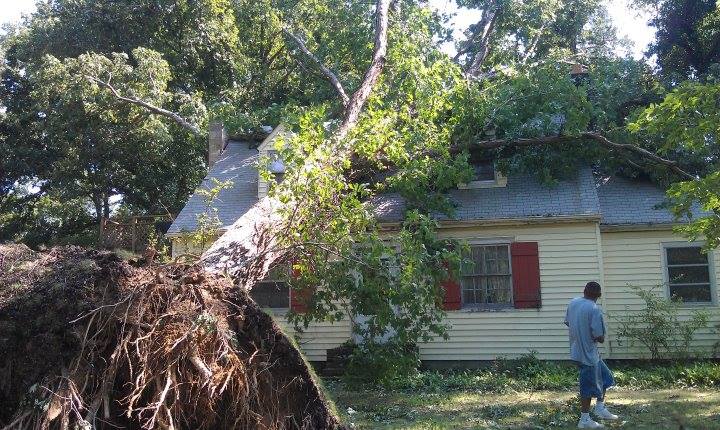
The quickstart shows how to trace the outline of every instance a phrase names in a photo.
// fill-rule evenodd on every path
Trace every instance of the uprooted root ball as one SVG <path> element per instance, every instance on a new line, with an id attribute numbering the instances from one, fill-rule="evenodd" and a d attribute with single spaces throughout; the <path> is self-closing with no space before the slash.
<path id="1" fill-rule="evenodd" d="M 56 248 L 46 253 L 36 253 L 23 246 L 0 246 L 0 425 L 11 429 L 78 428 L 246 429 L 317 429 L 338 428 L 338 420 L 316 384 L 303 358 L 268 315 L 262 312 L 244 293 L 223 279 L 194 266 L 179 265 L 139 268 L 120 260 L 115 255 L 69 247 Z"/>

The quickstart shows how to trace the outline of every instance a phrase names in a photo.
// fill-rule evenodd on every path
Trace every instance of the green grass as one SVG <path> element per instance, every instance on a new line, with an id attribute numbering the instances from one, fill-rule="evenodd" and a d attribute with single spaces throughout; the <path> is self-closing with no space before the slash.
<path id="1" fill-rule="evenodd" d="M 419 393 L 375 390 L 355 391 L 344 389 L 341 384 L 328 386 L 334 395 L 345 422 L 355 429 L 406 429 L 411 430 L 436 429 L 575 429 L 578 417 L 578 399 L 573 391 L 530 391 L 502 394 L 489 394 L 467 390 L 444 393 Z M 684 429 L 720 430 L 720 393 L 714 390 L 683 389 L 657 390 L 630 390 L 620 389 L 608 392 L 608 404 L 622 419 L 618 422 L 607 424 L 608 428 L 638 429 L 679 429 L 682 423 Z"/>
<path id="2" fill-rule="evenodd" d="M 358 429 L 557 429 L 575 428 L 578 416 L 577 371 L 572 364 L 546 363 L 529 356 L 516 360 L 500 361 L 486 369 L 467 371 L 426 371 L 410 377 L 397 380 L 386 386 L 351 385 L 338 381 L 327 381 L 327 387 L 346 422 Z M 618 386 L 608 393 L 608 402 L 624 420 L 608 425 L 608 428 L 645 429 L 695 429 L 720 430 L 720 363 L 699 362 L 694 364 L 650 365 L 625 364 L 612 366 Z"/>

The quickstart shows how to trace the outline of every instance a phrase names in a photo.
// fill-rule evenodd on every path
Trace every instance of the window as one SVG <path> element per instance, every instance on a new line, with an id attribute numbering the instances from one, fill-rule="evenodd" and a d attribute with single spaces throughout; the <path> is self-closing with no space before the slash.
<path id="1" fill-rule="evenodd" d="M 470 262 L 463 265 L 461 273 L 462 303 L 464 307 L 497 308 L 512 306 L 512 281 L 509 246 L 505 244 L 493 245 L 471 246 L 468 258 Z"/>
<path id="2" fill-rule="evenodd" d="M 495 168 L 493 161 L 483 161 L 473 165 L 474 172 L 474 176 L 473 181 L 496 181 Z"/>
<path id="3" fill-rule="evenodd" d="M 287 281 L 288 271 L 287 265 L 279 265 L 270 270 L 270 271 L 264 280 L 256 284 L 250 291 L 250 295 L 260 307 L 267 308 L 271 308 L 284 309 L 289 308 L 290 303 L 289 292 L 289 286 Z"/>
<path id="4" fill-rule="evenodd" d="M 665 273 L 668 284 L 670 298 L 674 296 L 687 303 L 708 303 L 712 302 L 710 270 L 708 255 L 703 253 L 700 245 L 683 246 L 666 245 L 664 249 L 665 255 Z"/>
<path id="5" fill-rule="evenodd" d="M 488 160 L 473 160 L 471 162 L 474 172 L 472 181 L 466 184 L 459 184 L 457 188 L 464 189 L 488 188 L 497 187 L 504 187 L 507 183 L 507 178 L 497 171 L 494 161 Z"/>

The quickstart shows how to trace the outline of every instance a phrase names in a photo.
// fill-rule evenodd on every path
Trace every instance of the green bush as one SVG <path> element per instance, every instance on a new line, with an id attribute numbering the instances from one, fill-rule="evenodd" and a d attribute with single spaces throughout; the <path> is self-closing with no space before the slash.
<path id="1" fill-rule="evenodd" d="M 399 374 L 383 381 L 383 388 L 393 390 L 423 393 L 444 393 L 452 391 L 468 391 L 494 393 L 501 393 L 517 391 L 554 390 L 575 390 L 578 383 L 578 372 L 575 364 L 568 362 L 553 362 L 539 360 L 533 353 L 516 359 L 495 361 L 488 368 L 469 370 L 428 371 L 410 373 L 403 376 Z M 610 363 L 617 384 L 623 388 L 636 389 L 680 388 L 692 387 L 703 388 L 720 386 L 720 363 L 713 362 L 677 363 L 660 364 L 643 362 Z"/>
<path id="2" fill-rule="evenodd" d="M 613 371 L 616 382 L 620 386 L 639 389 L 656 388 L 713 387 L 720 386 L 720 363 L 710 362 L 697 362 L 690 364 L 671 363 L 663 365 L 655 364 L 649 365 L 636 363 L 614 366 Z"/>
<path id="3" fill-rule="evenodd" d="M 417 374 L 420 366 L 419 350 L 415 345 L 399 344 L 395 342 L 380 343 L 368 342 L 355 347 L 350 357 L 344 377 L 345 381 L 351 385 L 364 384 L 378 384 L 391 387 L 396 381 L 407 380 Z"/>
<path id="4" fill-rule="evenodd" d="M 684 359 L 690 358 L 690 344 L 697 330 L 707 327 L 709 318 L 708 312 L 700 309 L 692 311 L 688 319 L 680 319 L 679 312 L 683 302 L 674 297 L 670 300 L 664 298 L 655 292 L 657 288 L 645 289 L 630 285 L 633 293 L 642 299 L 645 305 L 643 309 L 637 312 L 627 311 L 620 317 L 614 318 L 618 325 L 617 333 L 619 340 L 626 340 L 630 346 L 641 343 L 650 353 L 650 358 L 656 360 L 661 358 Z"/>

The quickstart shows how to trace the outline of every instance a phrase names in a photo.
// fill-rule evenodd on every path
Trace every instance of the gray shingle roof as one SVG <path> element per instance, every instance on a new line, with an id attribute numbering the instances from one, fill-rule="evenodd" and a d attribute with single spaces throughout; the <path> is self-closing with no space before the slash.
<path id="1" fill-rule="evenodd" d="M 647 180 L 635 180 L 618 177 L 612 177 L 600 181 L 598 188 L 598 194 L 602 215 L 601 223 L 608 225 L 670 224 L 677 222 L 668 210 L 659 206 L 665 201 L 665 190 Z M 693 207 L 694 216 L 702 216 L 703 212 L 697 207 Z"/>
<path id="2" fill-rule="evenodd" d="M 222 190 L 213 204 L 224 227 L 228 227 L 258 201 L 257 194 L 258 173 L 257 166 L 259 157 L 257 149 L 252 148 L 245 142 L 230 141 L 199 187 L 206 188 L 212 186 L 209 178 L 215 178 L 221 181 L 232 180 L 234 185 L 230 188 Z M 199 195 L 194 192 L 185 206 L 178 215 L 168 231 L 169 235 L 187 231 L 192 231 L 196 228 L 197 216 L 205 210 L 205 200 Z"/>
<path id="3" fill-rule="evenodd" d="M 575 178 L 559 182 L 555 187 L 549 187 L 543 184 L 533 175 L 511 175 L 505 187 L 454 190 L 450 192 L 450 198 L 457 208 L 453 219 L 462 220 L 509 219 L 535 217 L 558 216 L 600 215 L 600 211 L 592 172 L 588 167 L 579 170 Z M 381 221 L 391 222 L 401 220 L 405 210 L 405 202 L 400 196 L 393 194 L 378 197 L 373 203 Z"/>
<path id="4" fill-rule="evenodd" d="M 581 168 L 575 178 L 562 181 L 552 188 L 542 184 L 534 175 L 510 175 L 506 187 L 454 190 L 450 192 L 450 199 L 456 206 L 455 220 L 480 220 L 589 215 L 601 216 L 601 223 L 614 225 L 667 224 L 675 222 L 672 216 L 666 209 L 656 208 L 665 200 L 664 190 L 647 181 L 632 180 L 616 177 L 596 181 L 590 168 Z M 233 187 L 221 192 L 215 204 L 224 227 L 228 227 L 257 202 L 257 173 L 258 151 L 244 142 L 230 141 L 200 187 L 207 187 L 211 178 L 234 181 Z M 195 230 L 197 217 L 204 209 L 204 200 L 195 192 L 167 232 L 173 234 Z M 372 201 L 380 220 L 386 222 L 400 221 L 404 215 L 405 205 L 404 199 L 395 193 L 378 196 Z M 695 214 L 702 215 L 698 209 Z"/>

